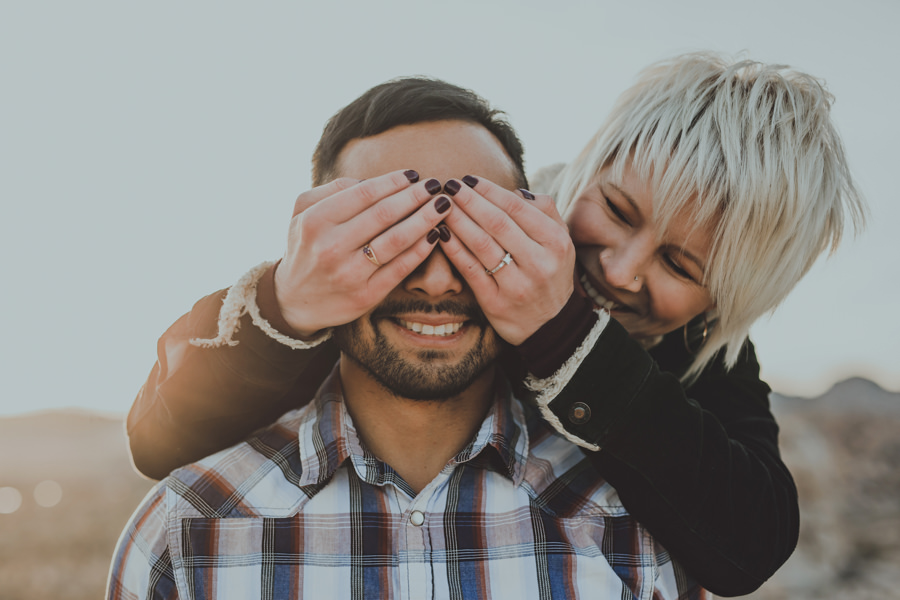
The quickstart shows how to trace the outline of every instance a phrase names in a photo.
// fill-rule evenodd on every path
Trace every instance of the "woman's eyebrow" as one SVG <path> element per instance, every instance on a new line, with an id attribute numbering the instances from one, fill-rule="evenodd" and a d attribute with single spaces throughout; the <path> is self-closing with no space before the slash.
<path id="1" fill-rule="evenodd" d="M 608 181 L 608 185 L 613 188 L 620 193 L 631 206 L 634 211 L 641 214 L 641 212 L 637 205 L 637 204 L 629 192 L 626 191 L 616 184 Z"/>
<path id="2" fill-rule="evenodd" d="M 680 253 L 689 260 L 695 263 L 700 270 L 705 272 L 705 266 L 704 261 L 702 261 L 695 255 L 682 246 L 679 250 Z"/>

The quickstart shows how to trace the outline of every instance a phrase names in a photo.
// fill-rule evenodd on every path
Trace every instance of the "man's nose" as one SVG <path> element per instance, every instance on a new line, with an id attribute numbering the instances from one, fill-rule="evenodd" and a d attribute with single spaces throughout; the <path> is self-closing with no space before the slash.
<path id="1" fill-rule="evenodd" d="M 615 248 L 606 248 L 600 252 L 600 263 L 606 282 L 613 287 L 633 292 L 639 292 L 644 282 L 644 271 L 648 261 L 647 253 L 641 248 L 636 246 Z"/>
<path id="2" fill-rule="evenodd" d="M 407 291 L 422 293 L 434 298 L 439 298 L 446 295 L 455 295 L 461 293 L 465 287 L 461 277 L 440 248 L 435 248 L 429 256 L 403 283 Z"/>

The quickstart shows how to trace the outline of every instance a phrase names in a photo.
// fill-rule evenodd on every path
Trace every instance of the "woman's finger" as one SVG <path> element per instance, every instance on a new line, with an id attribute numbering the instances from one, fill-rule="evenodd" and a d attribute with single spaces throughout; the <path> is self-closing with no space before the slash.
<path id="1" fill-rule="evenodd" d="M 487 299 L 494 296 L 498 293 L 498 284 L 496 280 L 485 272 L 485 268 L 483 264 L 451 230 L 447 230 L 440 236 L 440 246 L 444 253 L 472 290 L 479 302 L 484 309 Z M 442 228 L 448 228 L 448 225 L 441 225 Z"/>
<path id="2" fill-rule="evenodd" d="M 513 255 L 531 256 L 541 251 L 540 245 L 521 228 L 514 217 L 525 208 L 546 221 L 547 217 L 535 208 L 526 206 L 527 201 L 506 190 L 502 192 L 514 199 L 506 204 L 514 214 L 510 214 L 480 195 L 477 191 L 466 186 L 455 188 L 454 202 L 461 210 L 456 213 L 464 213 L 476 224 L 474 228 L 462 220 L 460 215 L 456 215 L 456 222 L 451 223 L 451 230 L 460 227 L 459 235 L 472 252 L 490 268 L 509 251 Z M 491 238 L 502 250 L 492 250 L 487 238 Z"/>
<path id="3" fill-rule="evenodd" d="M 470 216 L 462 210 L 457 210 L 447 216 L 444 221 L 461 244 L 465 245 L 469 254 L 481 267 L 482 271 L 491 269 L 500 264 L 508 251 L 514 255 L 518 254 L 522 255 L 526 252 L 524 243 L 515 243 L 508 247 L 502 245 Z M 519 233 L 522 242 L 526 241 L 524 233 Z"/>
<path id="4" fill-rule="evenodd" d="M 462 181 L 467 185 L 450 187 L 459 190 L 454 198 L 458 205 L 500 242 L 505 246 L 510 243 L 510 239 L 504 238 L 504 233 L 512 229 L 506 219 L 512 221 L 528 238 L 541 245 L 553 242 L 559 235 L 559 229 L 564 227 L 561 220 L 549 216 L 534 204 L 538 198 L 526 190 L 520 190 L 514 193 L 483 178 L 465 176 Z M 545 205 L 547 201 L 543 199 L 539 202 Z M 480 197 L 487 202 L 479 201 Z"/>
<path id="5" fill-rule="evenodd" d="M 419 181 L 419 176 L 417 172 L 410 170 L 400 170 L 362 181 L 351 187 L 336 192 L 331 195 L 328 203 L 318 202 L 313 209 L 318 213 L 315 217 L 324 219 L 336 224 L 346 222 L 361 214 L 369 208 L 384 199 L 399 192 L 415 186 Z M 428 187 L 436 193 L 440 188 L 440 184 L 435 180 L 428 180 Z M 419 189 L 424 189 L 424 184 L 419 184 Z"/>
<path id="6" fill-rule="evenodd" d="M 360 183 L 359 180 L 345 177 L 336 179 L 328 183 L 312 189 L 299 195 L 295 202 L 292 217 L 295 217 L 320 201 L 344 190 L 346 190 Z"/>
<path id="7" fill-rule="evenodd" d="M 413 245 L 381 267 L 375 270 L 369 278 L 367 284 L 369 292 L 372 296 L 382 298 L 386 296 L 427 259 L 436 246 L 439 238 L 436 231 L 432 238 L 424 237 L 417 240 Z"/>
<path id="8" fill-rule="evenodd" d="M 354 220 L 336 229 L 342 237 L 355 239 L 356 245 L 373 264 L 380 266 L 389 264 L 435 230 L 436 226 L 451 213 L 452 203 L 448 197 L 442 195 L 420 207 L 413 214 L 392 223 L 387 229 L 371 237 L 372 231 L 381 227 L 365 220 Z M 392 209 L 388 207 L 384 208 L 385 214 Z"/>
<path id="9" fill-rule="evenodd" d="M 339 226 L 339 234 L 343 240 L 352 239 L 362 244 L 381 234 L 407 218 L 424 205 L 428 203 L 441 188 L 440 184 L 436 179 L 432 179 L 412 186 L 383 198 Z M 438 208 L 444 210 L 449 210 L 450 204 L 450 197 L 443 196 L 444 200 L 435 199 L 432 203 Z"/>

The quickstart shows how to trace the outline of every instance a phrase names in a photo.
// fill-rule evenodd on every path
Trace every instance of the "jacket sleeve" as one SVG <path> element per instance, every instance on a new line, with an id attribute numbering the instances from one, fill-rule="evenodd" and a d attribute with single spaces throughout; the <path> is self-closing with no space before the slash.
<path id="1" fill-rule="evenodd" d="M 703 586 L 719 596 L 745 595 L 756 589 L 779 568 L 795 549 L 798 537 L 799 517 L 796 487 L 778 451 L 778 427 L 769 409 L 769 387 L 759 379 L 759 367 L 752 344 L 748 340 L 736 365 L 727 372 L 719 355 L 687 390 L 673 373 L 681 371 L 690 360 L 678 333 L 670 334 L 650 355 L 611 319 L 593 348 L 549 407 L 568 432 L 601 449 L 587 454 L 606 479 L 616 488 L 624 505 Z"/>
<path id="2" fill-rule="evenodd" d="M 208 348 L 196 347 L 189 342 L 193 339 L 214 337 L 218 316 L 227 290 L 221 290 L 202 299 L 163 334 L 158 343 L 158 359 L 135 401 L 127 417 L 127 430 L 132 459 L 136 468 L 149 478 L 162 479 L 172 470 L 232 445 L 262 426 L 272 422 L 285 412 L 308 402 L 331 369 L 339 353 L 330 340 L 310 349 L 293 349 L 274 340 L 252 324 L 249 315 L 242 315 L 234 338 L 237 344 Z"/>

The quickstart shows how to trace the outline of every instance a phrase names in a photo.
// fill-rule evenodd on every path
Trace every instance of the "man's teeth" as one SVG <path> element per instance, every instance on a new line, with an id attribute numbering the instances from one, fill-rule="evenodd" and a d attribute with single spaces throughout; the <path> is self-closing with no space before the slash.
<path id="1" fill-rule="evenodd" d="M 399 320 L 399 323 L 404 327 L 410 330 L 423 335 L 443 336 L 447 336 L 457 333 L 464 323 L 460 322 L 448 323 L 434 326 L 422 323 Z"/>
<path id="2" fill-rule="evenodd" d="M 585 290 L 597 306 L 598 306 L 607 310 L 612 310 L 620 306 L 602 296 L 591 284 L 586 275 L 582 274 L 580 278 L 580 281 Z"/>

